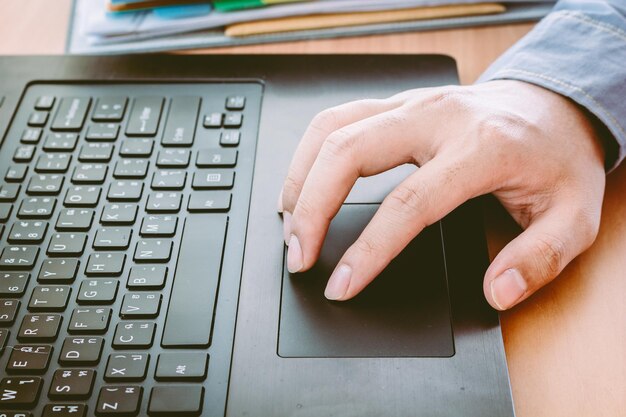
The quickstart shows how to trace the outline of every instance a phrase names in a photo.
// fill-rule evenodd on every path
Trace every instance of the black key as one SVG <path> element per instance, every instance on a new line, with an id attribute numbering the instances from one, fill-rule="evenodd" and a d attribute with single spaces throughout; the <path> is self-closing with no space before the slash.
<path id="1" fill-rule="evenodd" d="M 163 97 L 141 97 L 135 99 L 132 105 L 128 122 L 126 129 L 126 134 L 129 136 L 155 136 L 158 130 L 164 99 Z"/>
<path id="2" fill-rule="evenodd" d="M 179 168 L 187 167 L 189 164 L 191 153 L 191 151 L 187 149 L 177 149 L 166 149 L 162 150 L 158 153 L 157 160 L 157 166 L 160 168 L 174 168 L 181 167 Z"/>
<path id="3" fill-rule="evenodd" d="M 175 416 L 179 417 L 198 416 L 202 413 L 202 407 L 204 395 L 204 387 L 197 385 L 173 386 L 156 386 L 152 388 L 148 406 L 148 415 L 153 416 Z"/>
<path id="4" fill-rule="evenodd" d="M 229 211 L 231 200 L 231 194 L 226 192 L 204 191 L 202 192 L 195 192 L 190 195 L 188 206 L 188 210 L 191 212 L 214 212 Z"/>
<path id="5" fill-rule="evenodd" d="M 31 269 L 36 262 L 39 251 L 39 247 L 35 246 L 6 246 L 2 251 L 0 258 L 0 267 L 3 267 L 7 269 Z"/>
<path id="6" fill-rule="evenodd" d="M 62 98 L 52 123 L 51 129 L 57 131 L 80 131 L 83 125 L 91 102 L 91 98 L 85 97 L 70 97 L 66 98 Z"/>
<path id="7" fill-rule="evenodd" d="M 170 237 L 175 235 L 178 219 L 176 216 L 168 215 L 148 215 L 143 218 L 140 233 L 142 236 L 157 237 Z"/>
<path id="8" fill-rule="evenodd" d="M 121 180 L 119 181 L 115 181 L 111 183 L 108 191 L 107 198 L 110 201 L 139 201 L 141 198 L 143 190 L 143 182 L 134 180 Z"/>
<path id="9" fill-rule="evenodd" d="M 155 330 L 155 323 L 149 322 L 120 322 L 116 327 L 112 346 L 117 349 L 148 348 L 152 346 Z"/>
<path id="10" fill-rule="evenodd" d="M 47 404 L 44 408 L 43 412 L 42 417 L 87 417 L 87 405 L 81 404 L 57 403 L 52 404 Z"/>
<path id="11" fill-rule="evenodd" d="M 222 127 L 223 115 L 223 113 L 215 112 L 204 116 L 203 125 L 206 128 L 218 128 Z"/>
<path id="12" fill-rule="evenodd" d="M 28 125 L 32 127 L 40 127 L 44 126 L 47 122 L 49 114 L 48 112 L 44 111 L 35 111 L 33 112 L 32 112 L 28 120 Z"/>
<path id="13" fill-rule="evenodd" d="M 28 165 L 14 165 L 10 166 L 6 173 L 5 177 L 5 181 L 10 182 L 22 182 L 25 178 L 28 171 Z"/>
<path id="14" fill-rule="evenodd" d="M 0 186 L 0 202 L 10 202 L 15 201 L 18 195 L 21 188 L 20 184 L 4 184 Z"/>
<path id="15" fill-rule="evenodd" d="M 238 131 L 225 131 L 221 133 L 220 138 L 220 145 L 225 146 L 238 146 L 240 142 L 241 137 L 241 133 Z"/>
<path id="16" fill-rule="evenodd" d="M 114 145 L 110 143 L 87 143 L 81 147 L 81 150 L 78 157 L 79 161 L 84 162 L 107 162 L 111 160 L 114 149 Z"/>
<path id="17" fill-rule="evenodd" d="M 218 148 L 214 149 L 203 149 L 198 152 L 196 163 L 197 167 L 234 167 L 237 161 L 238 151 L 233 149 L 221 149 Z"/>
<path id="18" fill-rule="evenodd" d="M 192 188 L 201 190 L 204 189 L 229 189 L 233 187 L 234 181 L 234 172 L 227 170 L 199 170 L 193 174 Z"/>
<path id="19" fill-rule="evenodd" d="M 11 299 L 0 299 L 0 326 L 6 326 L 11 325 L 15 322 L 16 315 L 20 305 L 20 301 Z"/>
<path id="20" fill-rule="evenodd" d="M 44 151 L 51 152 L 67 152 L 72 151 L 75 149 L 78 139 L 78 134 L 74 133 L 52 133 L 47 136 L 43 147 Z"/>
<path id="21" fill-rule="evenodd" d="M 26 314 L 23 319 L 17 336 L 18 340 L 24 342 L 35 341 L 52 342 L 57 338 L 62 320 L 62 316 L 58 314 Z"/>
<path id="22" fill-rule="evenodd" d="M 67 207 L 94 207 L 98 204 L 101 192 L 101 188 L 96 186 L 87 185 L 85 186 L 73 186 L 68 189 L 64 201 L 64 205 Z"/>
<path id="23" fill-rule="evenodd" d="M 57 233 L 52 235 L 47 250 L 47 254 L 51 256 L 79 256 L 83 253 L 87 239 L 87 235 L 83 233 L 78 233 L 67 232 L 63 233 Z"/>
<path id="24" fill-rule="evenodd" d="M 207 347 L 210 342 L 212 323 L 223 250 L 228 218 L 224 215 L 193 215 L 188 217 L 185 223 L 177 265 L 161 344 L 165 347 L 175 347 L 179 346 L 190 347 Z M 210 234 L 205 231 L 211 230 Z"/>
<path id="25" fill-rule="evenodd" d="M 143 392 L 143 388 L 139 386 L 105 386 L 101 388 L 96 408 L 96 416 L 136 416 L 139 411 Z"/>
<path id="26" fill-rule="evenodd" d="M 71 161 L 71 155 L 67 154 L 53 154 L 46 154 L 40 155 L 35 166 L 35 171 L 45 173 L 62 173 L 66 172 L 68 168 Z"/>
<path id="27" fill-rule="evenodd" d="M 0 272 L 0 296 L 17 297 L 21 297 L 24 293 L 29 281 L 30 275 L 29 273 L 15 272 Z"/>
<path id="28" fill-rule="evenodd" d="M 137 262 L 166 262 L 170 260 L 173 244 L 170 240 L 154 239 L 142 239 L 137 242 L 134 254 L 134 260 Z"/>
<path id="29" fill-rule="evenodd" d="M 132 233 L 132 229 L 127 227 L 117 227 L 113 228 L 101 228 L 97 230 L 93 245 L 93 249 L 127 249 L 129 246 Z"/>
<path id="30" fill-rule="evenodd" d="M 43 96 L 39 97 L 35 104 L 35 109 L 40 110 L 51 110 L 53 106 L 55 101 L 55 97 L 53 96 Z"/>
<path id="31" fill-rule="evenodd" d="M 34 155 L 36 149 L 34 145 L 24 145 L 17 147 L 13 157 L 14 162 L 29 162 L 33 159 Z"/>
<path id="32" fill-rule="evenodd" d="M 110 279 L 94 279 L 92 280 L 86 280 L 82 281 L 77 299 L 79 304 L 112 304 L 115 300 L 119 283 L 117 280 Z"/>
<path id="33" fill-rule="evenodd" d="M 155 190 L 181 190 L 184 188 L 186 180 L 186 171 L 178 170 L 157 170 L 153 175 L 151 188 Z"/>
<path id="34" fill-rule="evenodd" d="M 166 266 L 156 265 L 151 265 L 149 266 L 133 266 L 130 271 L 127 286 L 130 289 L 139 289 L 143 290 L 148 289 L 161 289 L 164 287 L 168 269 Z"/>
<path id="35" fill-rule="evenodd" d="M 85 231 L 90 229 L 95 214 L 94 210 L 88 209 L 62 209 L 56 223 L 56 229 L 60 231 Z"/>
<path id="36" fill-rule="evenodd" d="M 159 355 L 155 372 L 155 379 L 162 381 L 203 381 L 206 377 L 207 373 L 208 357 L 207 353 L 201 352 L 167 352 Z"/>
<path id="37" fill-rule="evenodd" d="M 40 141 L 42 134 L 42 129 L 40 128 L 26 128 L 23 132 L 20 140 L 22 143 L 29 144 L 36 144 Z"/>
<path id="38" fill-rule="evenodd" d="M 124 297 L 119 315 L 124 319 L 154 318 L 158 316 L 162 297 L 160 293 L 144 292 L 138 292 L 134 293 L 127 293 Z"/>
<path id="39" fill-rule="evenodd" d="M 144 159 L 122 159 L 116 163 L 115 168 L 113 175 L 116 178 L 142 179 L 146 177 L 149 165 L 149 161 Z"/>
<path id="40" fill-rule="evenodd" d="M 58 285 L 44 285 L 42 286 L 36 286 L 33 290 L 29 303 L 28 308 L 31 311 L 62 311 L 66 308 L 71 292 L 71 287 Z"/>
<path id="41" fill-rule="evenodd" d="M 96 123 L 88 126 L 86 136 L 85 134 L 85 139 L 89 141 L 115 141 L 119 134 L 119 125 L 114 123 Z"/>
<path id="42" fill-rule="evenodd" d="M 54 258 L 56 259 L 46 259 L 42 264 L 37 280 L 41 283 L 72 283 L 76 278 L 80 262 L 78 259 Z"/>
<path id="43" fill-rule="evenodd" d="M 108 166 L 104 164 L 89 164 L 83 163 L 77 165 L 74 170 L 72 177 L 72 183 L 98 184 L 103 183 L 105 178 L 107 174 Z"/>
<path id="44" fill-rule="evenodd" d="M 14 223 L 12 227 L 8 238 L 8 242 L 13 243 L 23 243 L 27 244 L 32 243 L 38 243 L 42 242 L 46 234 L 48 226 L 48 222 L 37 220 L 32 221 L 26 220 L 21 220 Z"/>
<path id="45" fill-rule="evenodd" d="M 22 200 L 18 214 L 18 218 L 36 218 L 45 219 L 51 217 L 56 204 L 56 199 L 49 197 L 32 197 Z"/>
<path id="46" fill-rule="evenodd" d="M 104 379 L 107 381 L 141 381 L 145 379 L 149 362 L 149 354 L 143 353 L 115 353 L 110 355 L 108 360 Z"/>
<path id="47" fill-rule="evenodd" d="M 12 204 L 6 203 L 0 203 L 0 222 L 6 222 L 9 218 L 13 208 Z"/>
<path id="48" fill-rule="evenodd" d="M 77 308 L 73 311 L 68 328 L 68 332 L 71 334 L 104 334 L 108 328 L 111 315 L 111 308 L 95 307 L 93 308 Z"/>
<path id="49" fill-rule="evenodd" d="M 175 213 L 179 211 L 181 206 L 182 198 L 182 193 L 176 192 L 157 192 L 149 194 L 146 206 L 146 211 L 151 212 L 171 213 Z"/>
<path id="50" fill-rule="evenodd" d="M 122 273 L 125 261 L 126 255 L 125 253 L 119 253 L 102 252 L 96 253 L 90 255 L 86 266 L 85 273 L 88 276 L 118 276 Z"/>
<path id="51" fill-rule="evenodd" d="M 41 374 L 45 373 L 48 367 L 53 349 L 52 346 L 46 345 L 16 345 L 11 349 L 11 353 L 6 368 L 7 372 L 18 374 Z"/>
<path id="52" fill-rule="evenodd" d="M 38 175 L 33 175 L 30 180 L 27 189 L 27 193 L 31 195 L 56 195 L 60 193 L 64 180 L 64 176 L 57 174 L 40 174 Z"/>
<path id="53" fill-rule="evenodd" d="M 10 333 L 10 331 L 5 329 L 0 329 L 0 356 L 2 355 L 9 339 Z"/>
<path id="54" fill-rule="evenodd" d="M 154 140 L 146 138 L 131 138 L 123 141 L 120 150 L 120 155 L 126 157 L 149 157 L 152 153 L 153 148 L 154 144 Z"/>
<path id="55" fill-rule="evenodd" d="M 171 101 L 164 133 L 161 142 L 162 146 L 191 146 L 194 140 L 197 121 L 201 99 L 198 97 L 174 97 Z"/>
<path id="56" fill-rule="evenodd" d="M 138 208 L 137 204 L 120 204 L 117 203 L 113 204 L 109 204 L 105 205 L 100 220 L 102 224 L 111 225 L 120 225 L 133 224 L 136 219 Z"/>
<path id="57" fill-rule="evenodd" d="M 11 409 L 15 408 L 22 409 L 24 408 L 29 409 L 35 406 L 39 397 L 43 382 L 41 378 L 37 377 L 7 377 L 0 380 L 0 408 L 5 409 Z M 31 414 L 24 412 L 24 416 Z"/>
<path id="58" fill-rule="evenodd" d="M 49 399 L 61 400 L 87 399 L 90 395 L 92 391 L 95 379 L 95 371 L 91 369 L 57 369 L 54 374 L 49 390 L 48 395 Z"/>
<path id="59" fill-rule="evenodd" d="M 237 128 L 241 127 L 243 119 L 243 115 L 240 113 L 227 113 L 224 119 L 224 127 L 227 128 Z"/>
<path id="60" fill-rule="evenodd" d="M 67 337 L 64 342 L 59 358 L 59 363 L 62 365 L 76 366 L 87 365 L 97 365 L 101 356 L 103 345 L 103 337 Z"/>
<path id="61" fill-rule="evenodd" d="M 102 97 L 97 99 L 97 100 L 92 117 L 92 120 L 97 121 L 121 121 L 124 115 L 128 99 L 125 97 Z"/>
<path id="62" fill-rule="evenodd" d="M 246 99 L 245 96 L 241 96 L 237 95 L 238 96 L 231 96 L 227 97 L 225 105 L 226 109 L 231 110 L 243 110 L 245 106 Z"/>

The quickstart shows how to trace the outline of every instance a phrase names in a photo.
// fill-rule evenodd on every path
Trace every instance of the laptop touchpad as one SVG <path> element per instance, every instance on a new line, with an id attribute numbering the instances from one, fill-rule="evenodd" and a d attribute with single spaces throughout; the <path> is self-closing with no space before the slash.
<path id="1" fill-rule="evenodd" d="M 278 354 L 283 357 L 448 357 L 454 355 L 454 350 L 441 231 L 438 223 L 424 230 L 365 290 L 350 301 L 340 302 L 327 301 L 323 294 L 327 280 L 343 253 L 356 239 L 377 210 L 378 204 L 345 204 L 332 223 L 319 260 L 311 270 L 304 273 L 290 275 L 284 263 Z"/>

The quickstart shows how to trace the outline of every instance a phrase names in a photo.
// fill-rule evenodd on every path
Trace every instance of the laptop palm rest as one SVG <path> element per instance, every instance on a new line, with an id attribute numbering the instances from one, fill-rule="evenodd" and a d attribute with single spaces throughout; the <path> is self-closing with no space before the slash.
<path id="1" fill-rule="evenodd" d="M 448 357 L 454 355 L 454 349 L 441 230 L 438 223 L 426 229 L 361 293 L 350 301 L 340 302 L 328 301 L 323 294 L 327 280 L 343 253 L 357 238 L 378 208 L 379 204 L 345 204 L 332 222 L 319 259 L 315 266 L 305 273 L 290 274 L 284 266 L 279 333 L 278 354 L 282 357 Z"/>

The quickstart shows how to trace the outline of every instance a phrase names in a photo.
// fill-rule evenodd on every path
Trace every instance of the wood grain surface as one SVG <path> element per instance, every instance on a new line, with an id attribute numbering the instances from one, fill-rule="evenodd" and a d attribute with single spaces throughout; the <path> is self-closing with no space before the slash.
<path id="1" fill-rule="evenodd" d="M 502 315 L 502 326 L 517 416 L 522 417 L 615 417 L 626 416 L 626 211 L 626 165 L 608 176 L 600 233 L 594 245 L 566 268 L 558 279 L 515 309 Z M 532 28 L 532 23 L 503 26 L 299 42 L 191 51 L 185 53 L 442 53 L 453 56 L 457 60 L 463 84 L 473 82 L 495 58 Z M 3 0 L 0 4 L 0 55 L 17 54 L 61 54 L 64 50 L 71 0 Z M 520 231 L 497 202 L 491 201 L 486 210 L 490 251 L 492 257 Z"/>

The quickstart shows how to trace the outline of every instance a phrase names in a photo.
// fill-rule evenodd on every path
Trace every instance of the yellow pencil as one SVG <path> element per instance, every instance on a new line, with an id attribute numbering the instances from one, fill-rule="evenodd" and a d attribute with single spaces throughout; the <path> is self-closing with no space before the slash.
<path id="1" fill-rule="evenodd" d="M 228 26 L 225 30 L 225 35 L 233 37 L 240 37 L 263 34 L 328 28 L 361 25 L 419 20 L 500 13 L 506 11 L 505 5 L 495 3 L 480 3 L 478 4 L 450 5 L 370 12 L 346 13 L 328 14 L 290 17 L 249 22 L 239 23 Z"/>

